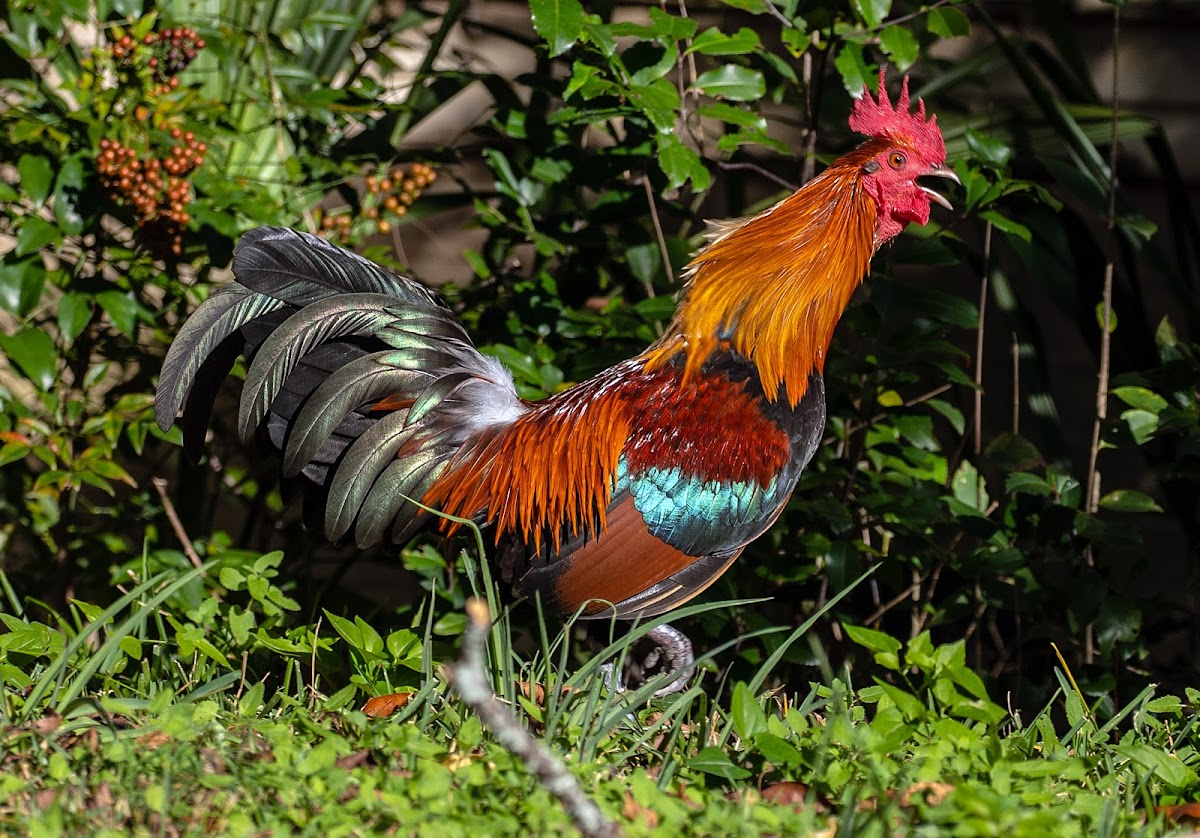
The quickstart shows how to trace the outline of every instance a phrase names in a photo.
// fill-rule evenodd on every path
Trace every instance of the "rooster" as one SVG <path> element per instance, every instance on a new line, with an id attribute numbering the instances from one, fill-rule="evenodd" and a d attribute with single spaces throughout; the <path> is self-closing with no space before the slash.
<path id="1" fill-rule="evenodd" d="M 164 362 L 156 399 L 156 420 L 165 431 L 181 409 L 185 443 L 194 455 L 202 444 L 217 387 L 240 353 L 249 363 L 237 419 L 245 441 L 262 434 L 282 456 L 284 476 L 305 475 L 327 538 L 337 542 L 350 535 L 361 548 L 386 540 L 402 545 L 431 520 L 452 531 L 454 522 L 431 515 L 429 508 L 489 526 L 494 564 L 514 594 L 584 618 L 643 618 L 663 614 L 705 591 L 778 517 L 822 438 L 826 416 L 822 370 L 835 326 L 876 251 L 911 223 L 927 224 L 931 201 L 950 208 L 948 200 L 918 181 L 927 175 L 959 180 L 946 165 L 943 137 L 921 101 L 911 111 L 907 77 L 893 108 L 881 74 L 877 99 L 866 90 L 852 107 L 849 127 L 869 138 L 796 192 L 755 217 L 715 225 L 710 242 L 690 262 L 679 306 L 662 337 L 641 354 L 549 398 L 531 403 L 519 398 L 511 375 L 497 360 L 479 353 L 455 316 L 434 292 L 310 234 L 270 226 L 244 234 L 232 260 L 236 280 L 218 289 L 182 326 Z M 646 661 L 676 675 L 660 694 L 682 687 L 692 664 L 691 645 L 682 634 L 664 624 L 651 635 L 660 648 Z"/>

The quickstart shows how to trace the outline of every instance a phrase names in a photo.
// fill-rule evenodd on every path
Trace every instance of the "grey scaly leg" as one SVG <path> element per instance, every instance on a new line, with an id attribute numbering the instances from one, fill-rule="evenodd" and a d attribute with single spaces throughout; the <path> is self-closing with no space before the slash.
<path id="1" fill-rule="evenodd" d="M 694 656 L 692 644 L 686 635 L 668 624 L 663 624 L 650 631 L 637 642 L 626 658 L 621 676 L 617 677 L 612 665 L 605 665 L 610 688 L 621 690 L 630 688 L 635 690 L 656 675 L 667 674 L 675 675 L 672 681 L 653 694 L 658 698 L 682 691 L 694 669 Z M 644 642 L 653 644 L 652 648 L 642 657 L 637 657 L 637 646 Z"/>

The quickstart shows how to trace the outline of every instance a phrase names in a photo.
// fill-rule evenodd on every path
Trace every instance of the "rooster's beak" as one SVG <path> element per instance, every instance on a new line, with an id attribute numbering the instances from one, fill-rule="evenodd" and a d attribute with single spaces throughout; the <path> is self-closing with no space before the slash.
<path id="1" fill-rule="evenodd" d="M 943 164 L 936 166 L 924 174 L 924 176 L 942 177 L 951 180 L 957 184 L 961 185 L 961 181 L 955 172 Z M 939 193 L 934 190 L 919 184 L 918 184 L 931 200 L 952 211 L 953 207 L 949 200 Z"/>

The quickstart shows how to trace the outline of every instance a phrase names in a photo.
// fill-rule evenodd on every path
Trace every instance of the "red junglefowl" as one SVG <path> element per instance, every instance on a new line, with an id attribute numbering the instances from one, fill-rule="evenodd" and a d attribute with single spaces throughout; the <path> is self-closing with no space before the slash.
<path id="1" fill-rule="evenodd" d="M 407 499 L 488 526 L 499 573 L 517 596 L 534 597 L 558 612 L 629 619 L 663 614 L 704 591 L 778 517 L 822 437 L 826 417 L 822 370 L 835 325 L 878 248 L 911 223 L 927 223 L 931 200 L 950 207 L 943 197 L 917 182 L 924 176 L 956 177 L 945 165 L 944 139 L 920 100 L 912 113 L 906 82 L 894 109 L 880 78 L 878 100 L 865 93 L 853 106 L 849 126 L 870 138 L 789 197 L 754 218 L 717 224 L 710 243 L 691 260 L 680 304 L 664 336 L 641 354 L 545 400 L 529 404 L 517 396 L 512 377 L 498 361 L 479 353 L 451 311 L 430 290 L 311 235 L 282 228 L 257 228 L 241 238 L 232 261 L 236 280 L 217 290 L 182 327 L 164 362 L 156 403 L 157 422 L 168 429 L 187 398 L 182 424 L 192 454 L 202 443 L 216 388 L 240 353 L 249 361 L 238 420 L 245 440 L 260 432 L 282 454 L 284 475 L 306 475 L 328 539 L 403 544 L 434 517 Z M 658 655 L 679 676 L 660 693 L 680 688 L 691 669 L 691 645 L 683 635 L 664 625 L 654 632 Z"/>

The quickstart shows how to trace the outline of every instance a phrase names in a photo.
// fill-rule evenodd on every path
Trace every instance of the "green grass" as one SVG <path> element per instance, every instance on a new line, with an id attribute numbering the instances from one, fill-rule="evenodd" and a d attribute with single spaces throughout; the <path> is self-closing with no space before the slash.
<path id="1" fill-rule="evenodd" d="M 309 626 L 287 621 L 296 606 L 277 585 L 278 554 L 255 558 L 231 553 L 199 570 L 146 572 L 105 609 L 76 603 L 66 613 L 38 622 L 8 588 L 0 645 L 0 831 L 13 834 L 541 835 L 568 830 L 569 818 L 522 764 L 502 749 L 448 687 L 441 670 L 462 615 L 425 611 L 412 626 L 379 633 L 369 621 L 327 615 Z M 503 616 L 494 627 L 489 644 L 496 689 L 528 726 L 568 760 L 582 785 L 629 835 L 806 835 L 832 829 L 839 835 L 1164 835 L 1169 829 L 1154 807 L 1193 800 L 1199 792 L 1193 691 L 1185 701 L 1148 690 L 1105 721 L 1097 719 L 1064 673 L 1061 690 L 1035 719 L 1016 719 L 988 698 L 982 682 L 964 663 L 963 642 L 934 647 L 926 633 L 905 644 L 873 631 L 847 626 L 850 639 L 874 653 L 879 677 L 854 685 L 848 672 L 820 684 L 767 691 L 773 664 L 807 628 L 773 634 L 775 654 L 749 682 L 725 683 L 717 668 L 724 650 L 713 650 L 701 679 L 681 694 L 647 702 L 653 683 L 632 695 L 605 690 L 599 664 L 623 651 L 626 640 L 582 663 L 570 653 L 570 630 L 552 631 L 542 622 L 532 655 L 515 653 L 510 622 Z M 389 718 L 372 718 L 361 710 L 370 696 L 411 691 L 409 702 Z M 544 687 L 540 702 L 522 693 L 521 682 Z M 721 603 L 682 610 L 696 614 Z"/>

